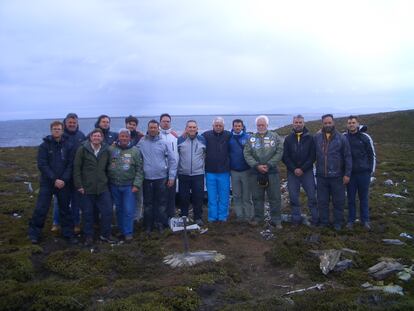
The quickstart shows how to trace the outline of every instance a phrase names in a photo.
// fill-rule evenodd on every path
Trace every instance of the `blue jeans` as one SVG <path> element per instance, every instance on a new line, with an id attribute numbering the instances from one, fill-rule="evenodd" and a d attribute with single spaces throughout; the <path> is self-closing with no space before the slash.
<path id="1" fill-rule="evenodd" d="M 356 218 L 356 194 L 358 193 L 359 200 L 360 204 L 360 217 L 363 224 L 370 222 L 369 215 L 369 188 L 371 175 L 370 172 L 363 172 L 361 173 L 352 173 L 349 184 L 347 186 L 348 207 L 349 211 L 348 218 L 348 223 L 354 223 Z"/>
<path id="2" fill-rule="evenodd" d="M 111 234 L 112 210 L 112 200 L 109 190 L 97 195 L 89 194 L 81 195 L 81 203 L 83 223 L 83 231 L 85 238 L 93 238 L 94 234 L 94 230 L 95 216 L 94 210 L 98 210 L 100 215 L 100 234 L 105 237 L 109 237 Z"/>
<path id="3" fill-rule="evenodd" d="M 302 221 L 301 213 L 300 194 L 300 187 L 302 186 L 305 191 L 307 196 L 308 206 L 309 210 L 311 214 L 311 223 L 315 225 L 318 224 L 319 219 L 319 215 L 317 207 L 316 194 L 316 187 L 313 172 L 312 170 L 307 170 L 309 171 L 304 172 L 302 176 L 296 176 L 293 172 L 288 171 L 288 187 L 290 203 L 291 206 L 292 220 L 293 223 L 301 223 Z"/>
<path id="4" fill-rule="evenodd" d="M 204 175 L 189 176 L 187 175 L 179 175 L 179 191 L 181 211 L 181 216 L 188 216 L 188 212 L 190 201 L 192 204 L 194 216 L 194 220 L 202 219 L 202 208 L 204 193 Z"/>
<path id="5" fill-rule="evenodd" d="M 73 187 L 70 191 L 70 208 L 72 212 L 73 220 L 73 221 L 75 225 L 79 225 L 80 223 L 80 198 L 81 194 L 75 189 Z M 59 206 L 58 201 L 56 196 L 54 196 L 53 205 L 53 224 L 55 225 L 59 225 L 60 223 L 59 210 Z"/>
<path id="6" fill-rule="evenodd" d="M 345 187 L 343 184 L 343 178 L 339 177 L 331 178 L 317 177 L 317 196 L 318 206 L 320 218 L 320 223 L 323 225 L 329 225 L 329 204 L 332 196 L 333 209 L 334 223 L 335 226 L 342 226 L 343 222 L 343 215 L 345 200 Z"/>
<path id="7" fill-rule="evenodd" d="M 206 183 L 208 195 L 208 221 L 226 221 L 228 217 L 229 202 L 230 188 L 230 172 L 224 173 L 206 173 Z"/>
<path id="8" fill-rule="evenodd" d="M 117 223 L 120 231 L 124 236 L 131 236 L 133 233 L 133 225 L 136 207 L 136 193 L 132 193 L 132 185 L 124 186 L 110 185 L 111 194 L 116 208 Z"/>
<path id="9" fill-rule="evenodd" d="M 153 180 L 145 179 L 144 178 L 143 189 L 144 219 L 144 225 L 146 230 L 151 230 L 155 227 L 159 228 L 168 225 L 168 218 L 166 213 L 167 203 L 167 187 L 166 185 L 167 179 L 165 178 Z"/>
<path id="10" fill-rule="evenodd" d="M 53 194 L 56 196 L 60 207 L 59 211 L 61 220 L 62 233 L 62 237 L 69 238 L 73 237 L 74 233 L 72 214 L 69 207 L 69 199 L 70 191 L 68 187 L 66 186 L 61 189 L 57 189 L 56 187 L 48 185 L 41 185 L 38 196 L 36 205 L 31 219 L 29 223 L 29 231 L 28 233 L 30 238 L 39 239 L 47 216 L 52 198 Z"/>

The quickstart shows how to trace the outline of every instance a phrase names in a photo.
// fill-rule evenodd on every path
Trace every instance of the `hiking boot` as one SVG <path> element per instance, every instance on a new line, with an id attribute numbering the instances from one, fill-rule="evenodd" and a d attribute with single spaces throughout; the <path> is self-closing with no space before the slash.
<path id="1" fill-rule="evenodd" d="M 202 219 L 198 219 L 194 222 L 201 227 L 204 226 L 204 223 Z"/>
<path id="2" fill-rule="evenodd" d="M 100 238 L 101 241 L 104 242 L 111 244 L 116 244 L 118 242 L 117 239 L 110 235 L 106 237 L 105 237 L 101 235 Z"/>
<path id="3" fill-rule="evenodd" d="M 370 231 L 371 231 L 372 228 L 371 227 L 369 223 L 370 222 L 366 222 L 366 224 L 365 222 L 363 226 L 365 230 Z"/>
<path id="4" fill-rule="evenodd" d="M 346 229 L 349 230 L 351 230 L 352 232 L 353 228 L 353 223 L 349 223 L 346 225 Z"/>
<path id="5" fill-rule="evenodd" d="M 93 245 L 93 241 L 94 242 L 92 237 L 86 237 L 84 243 L 85 246 L 90 247 Z"/>
<path id="6" fill-rule="evenodd" d="M 60 226 L 57 224 L 53 224 L 51 228 L 51 232 L 56 233 L 60 230 Z"/>
<path id="7" fill-rule="evenodd" d="M 80 234 L 81 230 L 80 225 L 75 225 L 74 228 L 74 232 L 76 235 Z"/>

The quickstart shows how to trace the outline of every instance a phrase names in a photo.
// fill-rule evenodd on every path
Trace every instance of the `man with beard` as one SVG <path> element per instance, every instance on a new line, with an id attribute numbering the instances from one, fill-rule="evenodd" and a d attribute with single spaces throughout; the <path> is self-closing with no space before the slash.
<path id="1" fill-rule="evenodd" d="M 75 154 L 77 149 L 80 145 L 86 138 L 83 132 L 79 130 L 78 118 L 77 114 L 73 113 L 69 113 L 63 121 L 64 127 L 64 137 L 68 143 L 72 145 Z M 70 186 L 70 207 L 72 211 L 74 224 L 74 228 L 75 234 L 80 233 L 80 215 L 79 211 L 80 207 L 80 195 L 78 191 L 74 188 L 72 180 Z M 52 232 L 58 232 L 60 224 L 59 217 L 59 207 L 56 195 L 54 198 L 54 203 Z"/>
<path id="2" fill-rule="evenodd" d="M 319 220 L 317 207 L 315 182 L 313 172 L 313 164 L 315 160 L 315 145 L 313 139 L 305 125 L 303 115 L 298 115 L 293 117 L 293 126 L 292 133 L 285 138 L 284 145 L 284 151 L 282 160 L 287 168 L 288 188 L 291 208 L 292 220 L 293 224 L 302 224 L 300 197 L 300 187 L 302 186 L 306 193 L 309 210 L 311 214 L 311 221 L 312 225 L 317 225 Z"/>
<path id="3" fill-rule="evenodd" d="M 118 134 L 114 132 L 110 131 L 110 124 L 111 120 L 109 116 L 105 115 L 100 115 L 97 120 L 95 124 L 95 128 L 100 128 L 104 136 L 103 141 L 104 142 L 109 145 L 112 145 L 117 139 Z"/>
<path id="4" fill-rule="evenodd" d="M 330 199 L 332 196 L 334 223 L 334 229 L 338 231 L 341 230 L 343 222 L 343 214 L 345 199 L 345 185 L 349 184 L 352 168 L 352 160 L 349 143 L 345 136 L 339 133 L 335 128 L 334 118 L 332 114 L 326 114 L 322 116 L 322 129 L 316 134 L 314 138 L 316 150 L 316 164 L 317 186 L 317 197 L 321 226 L 329 226 L 329 207 Z"/>

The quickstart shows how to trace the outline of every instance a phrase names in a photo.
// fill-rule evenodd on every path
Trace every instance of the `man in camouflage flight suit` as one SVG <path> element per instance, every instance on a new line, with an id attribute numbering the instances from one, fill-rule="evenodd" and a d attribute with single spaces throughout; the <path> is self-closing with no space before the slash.
<path id="1" fill-rule="evenodd" d="M 283 154 L 283 142 L 279 135 L 275 132 L 268 131 L 269 120 L 267 116 L 260 116 L 256 118 L 257 133 L 251 136 L 244 149 L 244 158 L 251 168 L 250 180 L 253 202 L 255 213 L 255 222 L 264 221 L 264 205 L 265 193 L 267 193 L 270 207 L 271 224 L 276 226 L 277 229 L 282 229 L 281 220 L 281 203 L 280 182 L 277 164 L 281 159 Z"/>

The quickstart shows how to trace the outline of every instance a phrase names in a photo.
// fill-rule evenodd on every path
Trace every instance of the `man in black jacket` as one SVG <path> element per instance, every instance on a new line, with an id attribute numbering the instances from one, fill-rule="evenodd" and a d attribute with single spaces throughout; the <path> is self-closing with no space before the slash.
<path id="1" fill-rule="evenodd" d="M 368 203 L 369 199 L 369 191 L 370 179 L 375 170 L 375 151 L 372 139 L 367 133 L 363 132 L 359 129 L 359 122 L 357 116 L 349 116 L 347 122 L 347 133 L 345 133 L 350 145 L 352 157 L 352 171 L 350 181 L 347 186 L 348 206 L 349 211 L 347 228 L 352 230 L 356 217 L 356 206 L 355 201 L 357 191 L 360 203 L 360 214 L 361 222 L 366 230 L 370 230 L 371 229 L 369 217 L 369 207 Z"/>
<path id="2" fill-rule="evenodd" d="M 311 213 L 311 221 L 312 225 L 317 225 L 319 220 L 316 197 L 316 189 L 313 171 L 313 164 L 316 158 L 315 151 L 315 145 L 313 139 L 305 125 L 303 115 L 298 115 L 293 117 L 293 126 L 292 133 L 285 138 L 284 145 L 284 151 L 282 160 L 287 167 L 288 187 L 293 224 L 298 224 L 302 223 L 300 199 L 300 187 L 302 186 L 306 193 L 309 210 Z"/>
<path id="3" fill-rule="evenodd" d="M 69 206 L 70 192 L 70 183 L 72 178 L 73 158 L 73 149 L 71 144 L 68 144 L 63 136 L 63 123 L 59 121 L 55 121 L 50 124 L 51 135 L 44 138 L 44 142 L 39 147 L 37 161 L 38 167 L 41 173 L 40 188 L 35 209 L 29 224 L 28 234 L 30 239 L 33 244 L 39 243 L 41 232 L 47 216 L 53 193 L 57 196 L 60 209 L 59 210 L 63 237 L 71 244 L 76 244 L 77 240 L 74 238 L 73 217 Z"/>

